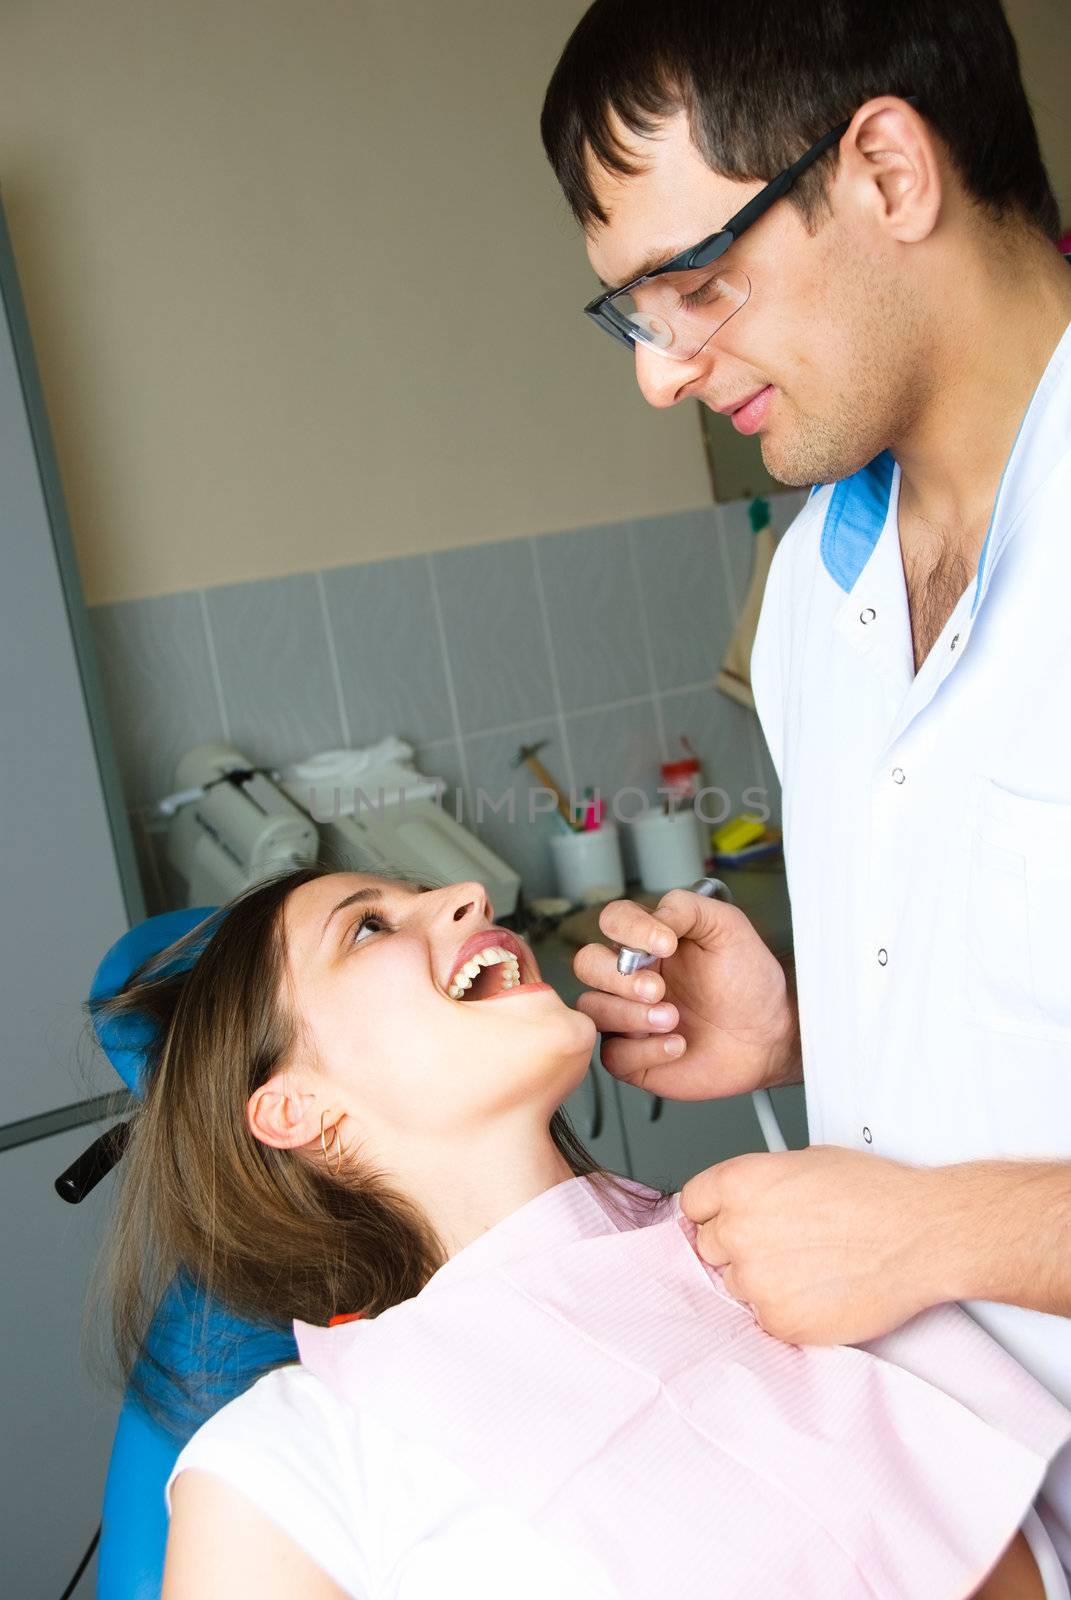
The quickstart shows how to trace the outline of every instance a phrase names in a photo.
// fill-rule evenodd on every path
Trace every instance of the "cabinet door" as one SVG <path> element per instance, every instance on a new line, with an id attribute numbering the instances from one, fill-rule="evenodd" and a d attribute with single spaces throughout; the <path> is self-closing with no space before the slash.
<path id="1" fill-rule="evenodd" d="M 750 1095 L 703 1101 L 674 1101 L 653 1096 L 637 1088 L 619 1085 L 625 1136 L 634 1174 L 639 1181 L 677 1191 L 689 1178 L 720 1161 L 746 1152 L 766 1150 Z M 788 1146 L 800 1149 L 808 1143 L 802 1087 L 793 1086 L 774 1091 L 771 1099 Z"/>
<path id="2" fill-rule="evenodd" d="M 676 1192 L 690 1177 L 721 1160 L 744 1152 L 765 1150 L 765 1144 L 748 1094 L 715 1101 L 673 1101 L 657 1097 L 637 1088 L 621 1085 L 620 1090 L 625 1132 L 635 1177 L 643 1182 Z"/>
<path id="3" fill-rule="evenodd" d="M 81 1008 L 98 961 L 128 925 L 127 905 L 137 914 L 140 893 L 131 882 L 125 899 L 119 855 L 132 862 L 125 811 L 105 785 L 106 729 L 91 722 L 90 659 L 81 655 L 76 634 L 85 621 L 52 453 L 3 219 L 0 212 L 0 548 L 3 554 L 0 606 L 0 890 L 5 913 L 0 928 L 0 1123 L 21 1121 L 118 1086 L 110 1069 L 94 1082 L 86 1078 L 88 1055 L 78 1056 L 85 1023 Z"/>
<path id="4" fill-rule="evenodd" d="M 84 1126 L 0 1153 L 0 1213 L 7 1219 L 0 1245 L 0 1273 L 6 1290 L 0 1298 L 0 1349 L 4 1352 L 0 1389 L 3 1436 L 0 1446 L 0 1519 L 3 1572 L 0 1590 L 12 1600 L 56 1600 L 74 1571 L 100 1519 L 104 1483 L 119 1397 L 89 1372 L 81 1341 L 86 1291 L 108 1220 L 110 1180 L 78 1207 L 67 1205 L 54 1193 L 53 1181 L 102 1129 L 98 1126 Z M 95 1589 L 91 1572 L 78 1584 L 78 1600 L 89 1600 Z"/>

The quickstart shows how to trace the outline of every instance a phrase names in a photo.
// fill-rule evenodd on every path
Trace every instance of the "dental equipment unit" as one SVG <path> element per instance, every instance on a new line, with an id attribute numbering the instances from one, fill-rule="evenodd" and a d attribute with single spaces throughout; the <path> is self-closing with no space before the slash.
<path id="1" fill-rule="evenodd" d="M 223 903 L 261 879 L 317 861 L 319 842 L 314 822 L 274 783 L 271 773 L 257 767 L 235 748 L 222 744 L 205 744 L 189 751 L 176 767 L 176 793 L 160 803 L 160 811 L 169 818 L 167 857 L 185 883 L 187 907 Z"/>
<path id="2" fill-rule="evenodd" d="M 414 767 L 412 745 L 392 736 L 366 748 L 323 751 L 276 771 L 258 767 L 235 747 L 209 743 L 189 751 L 176 768 L 176 792 L 159 804 L 168 819 L 167 858 L 184 882 L 186 906 L 222 903 L 266 877 L 324 859 L 339 871 L 361 871 L 392 876 L 400 873 L 431 882 L 480 881 L 501 919 L 516 910 L 521 876 L 453 816 L 443 803 L 444 779 L 425 776 Z"/>
<path id="3" fill-rule="evenodd" d="M 475 880 L 483 884 L 499 919 L 514 913 L 520 888 L 520 874 L 457 820 L 443 800 L 445 780 L 422 775 L 413 764 L 413 747 L 404 740 L 391 737 L 363 749 L 327 750 L 284 768 L 280 780 L 285 791 L 315 822 L 330 860 L 337 869 L 392 875 L 400 872 L 427 881 L 447 883 Z"/>

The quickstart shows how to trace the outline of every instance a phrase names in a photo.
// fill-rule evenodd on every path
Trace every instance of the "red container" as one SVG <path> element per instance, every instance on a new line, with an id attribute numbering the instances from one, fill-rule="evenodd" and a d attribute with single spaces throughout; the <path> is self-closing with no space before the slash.
<path id="1" fill-rule="evenodd" d="M 701 785 L 701 764 L 697 757 L 692 756 L 661 764 L 661 776 L 661 787 L 670 805 L 693 800 L 697 794 Z"/>

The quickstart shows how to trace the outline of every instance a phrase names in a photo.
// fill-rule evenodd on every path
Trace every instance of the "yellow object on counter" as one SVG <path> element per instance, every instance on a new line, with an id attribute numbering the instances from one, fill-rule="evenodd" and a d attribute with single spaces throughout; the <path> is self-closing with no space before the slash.
<path id="1" fill-rule="evenodd" d="M 719 855 L 733 854 L 760 839 L 766 830 L 766 823 L 752 815 L 745 813 L 727 821 L 716 829 L 712 830 L 711 843 L 715 853 Z"/>

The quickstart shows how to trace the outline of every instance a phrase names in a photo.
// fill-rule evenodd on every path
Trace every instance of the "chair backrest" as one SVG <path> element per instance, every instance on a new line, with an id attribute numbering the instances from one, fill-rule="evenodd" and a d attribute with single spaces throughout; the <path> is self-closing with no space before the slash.
<path id="1" fill-rule="evenodd" d="M 150 1403 L 128 1392 L 117 1426 L 106 1482 L 98 1563 L 98 1600 L 160 1600 L 167 1528 L 164 1488 L 180 1449 L 201 1421 L 244 1389 L 267 1368 L 297 1358 L 291 1333 L 239 1319 L 200 1292 L 187 1278 L 175 1279 L 157 1310 L 136 1376 Z M 208 907 L 157 915 L 131 929 L 109 950 L 96 971 L 89 999 L 112 996 L 142 964 L 204 921 L 216 909 Z M 146 1051 L 153 1037 L 149 1020 L 133 1016 L 93 1021 L 101 1045 L 128 1088 L 139 1097 L 145 1092 Z"/>

